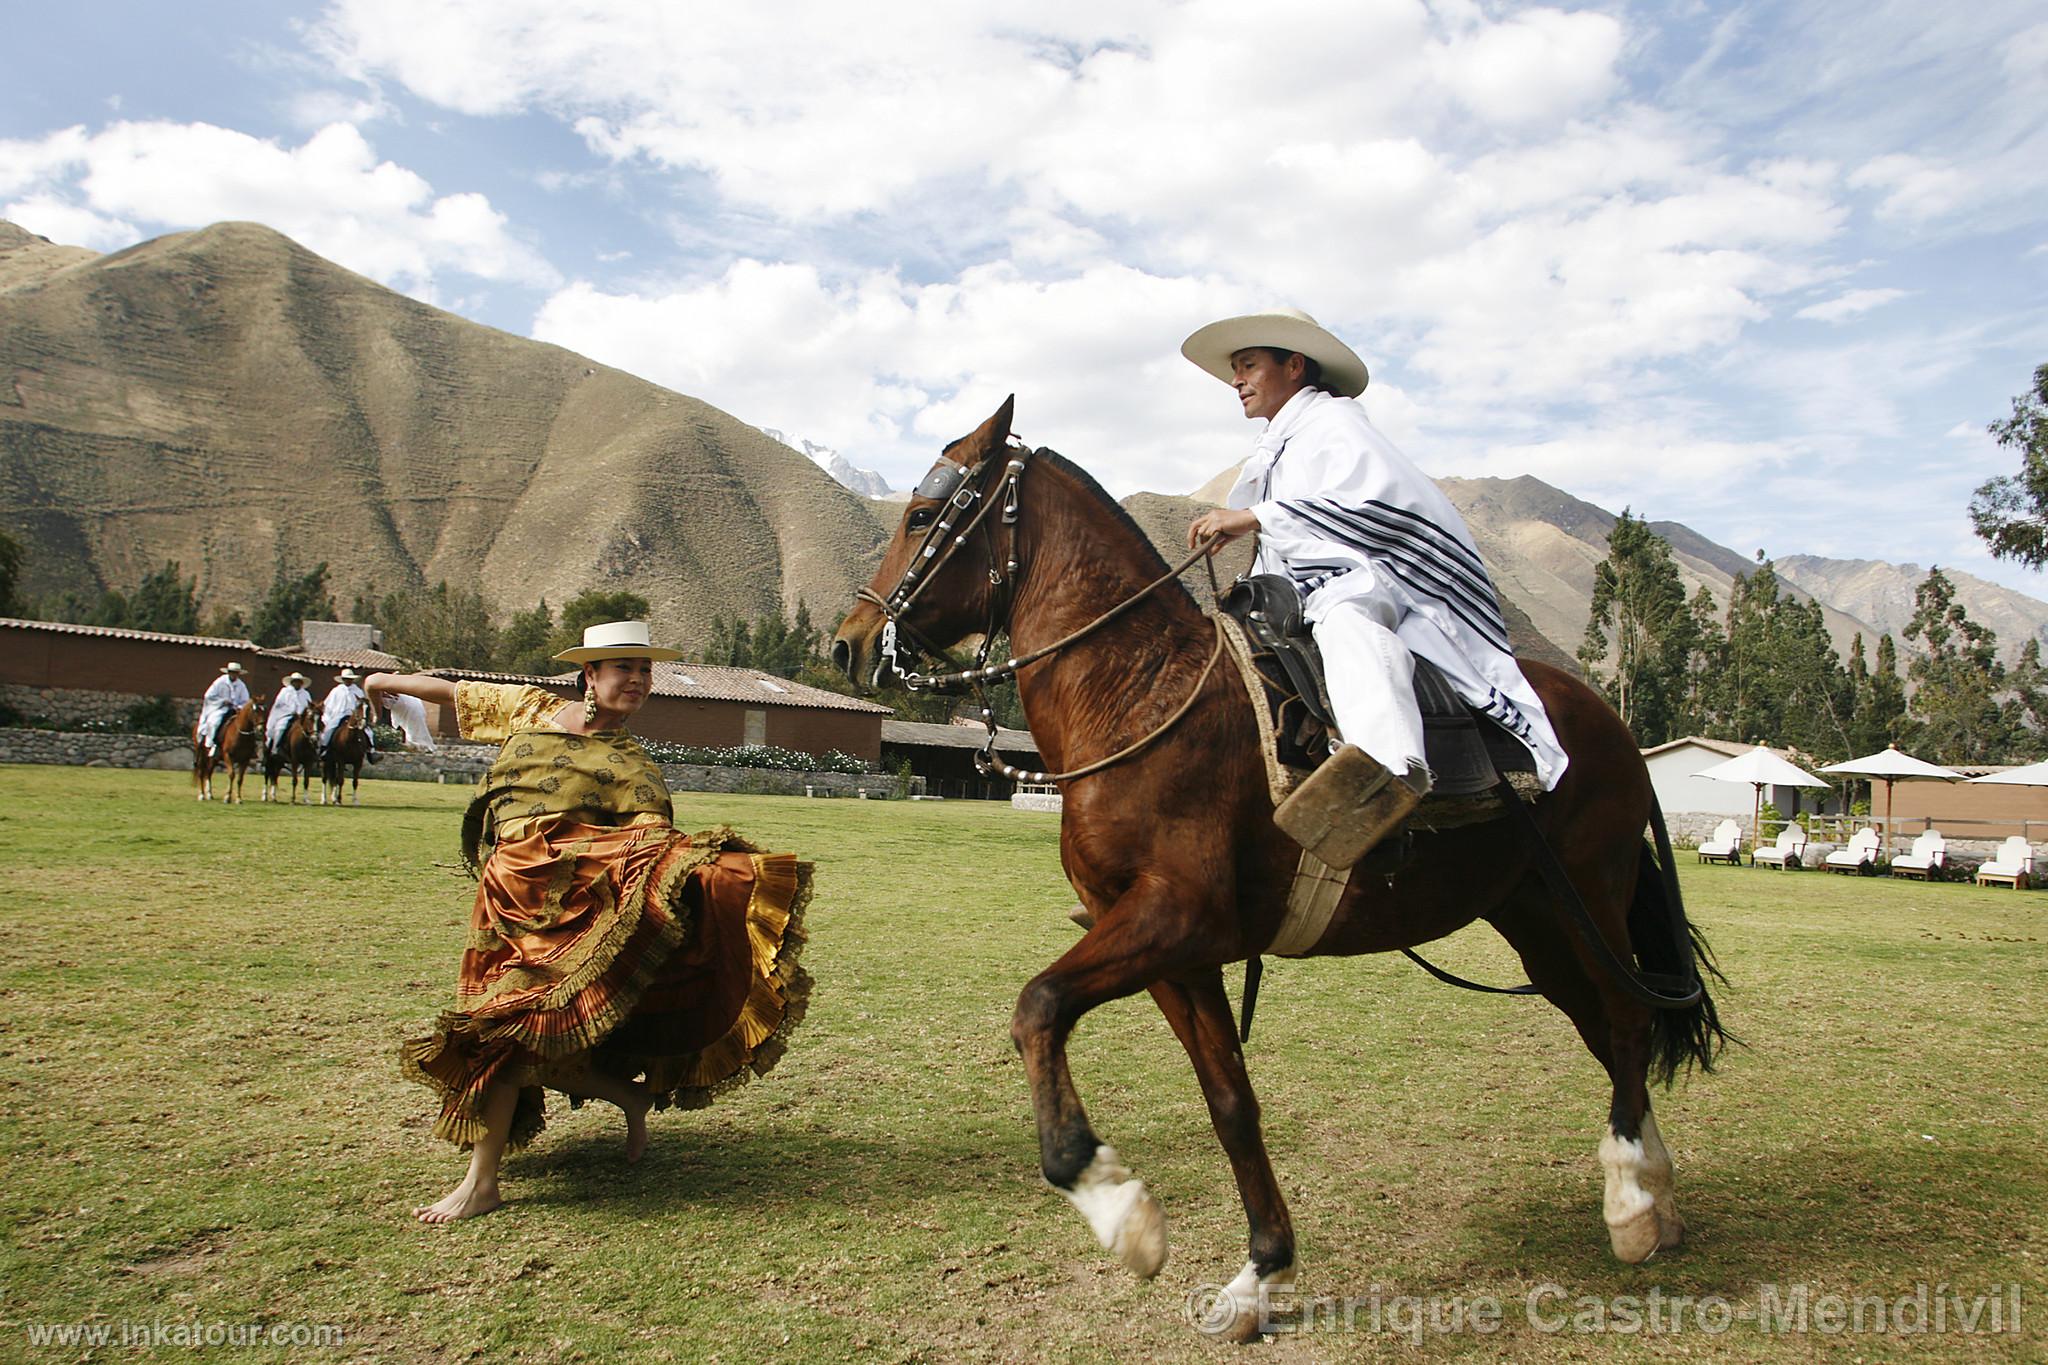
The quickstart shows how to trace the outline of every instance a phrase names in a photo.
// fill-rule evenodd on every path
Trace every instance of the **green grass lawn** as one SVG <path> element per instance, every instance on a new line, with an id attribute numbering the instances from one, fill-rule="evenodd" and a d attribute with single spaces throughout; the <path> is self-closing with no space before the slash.
<path id="1" fill-rule="evenodd" d="M 701 1112 L 656 1115 L 648 1159 L 626 1169 L 617 1112 L 556 1102 L 537 1146 L 507 1161 L 504 1209 L 467 1225 L 426 1229 L 407 1212 L 455 1183 L 463 1158 L 427 1134 L 433 1097 L 396 1077 L 395 1049 L 447 1002 L 473 890 L 455 854 L 463 788 L 371 782 L 359 809 L 197 806 L 177 773 L 0 767 L 0 869 L 8 905 L 0 1023 L 0 1208 L 8 1222 L 0 1360 L 134 1359 L 137 1348 L 32 1347 L 32 1324 L 337 1324 L 340 1347 L 234 1351 L 232 1359 L 529 1360 L 1217 1360 L 1231 1353 L 1184 1324 L 1187 1292 L 1233 1274 L 1244 1259 L 1243 1215 L 1185 1059 L 1145 997 L 1097 1010 L 1076 1033 L 1072 1066 L 1097 1127 L 1165 1201 L 1174 1254 L 1157 1281 L 1134 1282 L 1039 1179 L 1029 1103 L 1006 1030 L 1019 987 L 1074 940 L 1052 818 L 990 805 L 682 796 L 683 828 L 723 823 L 819 863 L 807 963 L 818 982 L 810 1014 L 778 1071 Z M 1303 1293 L 1357 1298 L 1356 1330 L 1273 1338 L 1256 1359 L 2042 1359 L 2048 1352 L 2047 894 L 1685 865 L 1684 888 L 1730 979 L 1718 1001 L 1747 1046 L 1657 1101 L 1693 1241 L 1642 1268 L 1613 1262 L 1599 1214 L 1605 1076 L 1548 1004 L 1453 991 L 1398 958 L 1269 963 L 1249 1062 L 1297 1229 Z M 1523 1308 L 1537 1290 L 1551 1322 L 1568 1320 L 1583 1295 L 1715 1295 L 1753 1315 L 1766 1291 L 1900 1297 L 1924 1280 L 1966 1298 L 2019 1284 L 2023 1332 L 1909 1336 L 1765 1332 L 1739 1318 L 1725 1333 L 1539 1332 Z M 1399 1295 L 1505 1306 L 1497 1332 L 1422 1333 L 1420 1349 L 1369 1322 L 1373 1294 L 1400 1316 Z M 1502 984 L 1521 979 L 1506 947 L 1482 927 L 1438 945 L 1441 966 Z"/>

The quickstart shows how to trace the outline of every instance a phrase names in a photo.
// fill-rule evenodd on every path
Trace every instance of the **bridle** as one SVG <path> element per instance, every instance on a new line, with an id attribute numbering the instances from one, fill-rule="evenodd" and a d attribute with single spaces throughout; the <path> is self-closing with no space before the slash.
<path id="1" fill-rule="evenodd" d="M 1008 623 L 1009 593 L 1019 568 L 1016 529 L 1020 514 L 1018 485 L 1032 450 L 1012 438 L 1009 457 L 993 489 L 984 489 L 995 462 L 986 458 L 970 468 L 941 457 L 913 491 L 913 498 L 929 498 L 940 504 L 937 515 L 925 531 L 897 585 L 885 598 L 864 587 L 855 597 L 873 604 L 885 618 L 879 654 L 910 691 L 958 692 L 976 681 L 992 681 L 1008 674 L 987 666 L 996 632 Z M 905 665 L 899 649 L 899 637 L 924 655 L 954 663 L 951 654 L 916 631 L 903 616 L 944 565 L 977 529 L 982 529 L 989 585 L 988 616 L 974 667 L 943 674 L 923 674 Z M 1000 504 L 1002 524 L 1010 529 L 1008 553 L 999 568 L 993 533 L 986 528 L 987 518 Z"/>
<path id="2" fill-rule="evenodd" d="M 1012 436 L 1002 474 L 987 488 L 995 461 L 985 458 L 969 468 L 942 457 L 919 483 L 912 496 L 937 500 L 941 509 L 923 535 L 897 585 L 886 597 L 863 587 L 855 596 L 877 607 L 884 619 L 876 673 L 883 658 L 908 691 L 957 694 L 973 691 L 989 736 L 974 760 L 979 771 L 1020 782 L 1054 783 L 1097 772 L 1147 747 L 1180 720 L 1199 698 L 1222 652 L 1223 638 L 1219 624 L 1215 648 L 1186 701 L 1157 728 L 1123 750 L 1077 769 L 1054 774 L 1017 769 L 996 755 L 998 728 L 985 689 L 1096 631 L 1178 577 L 1215 547 L 1213 536 L 1172 569 L 1080 628 L 1044 647 L 993 665 L 988 661 L 998 631 L 1006 633 L 1020 567 L 1017 551 L 1021 478 L 1034 451 Z M 987 618 L 973 666 L 926 674 L 904 665 L 903 643 L 930 657 L 956 663 L 948 651 L 930 642 L 904 619 L 905 613 L 950 558 L 978 530 L 982 531 L 989 585 Z M 1000 524 L 1009 530 L 1007 553 L 999 560 L 989 517 L 1000 506 Z"/>

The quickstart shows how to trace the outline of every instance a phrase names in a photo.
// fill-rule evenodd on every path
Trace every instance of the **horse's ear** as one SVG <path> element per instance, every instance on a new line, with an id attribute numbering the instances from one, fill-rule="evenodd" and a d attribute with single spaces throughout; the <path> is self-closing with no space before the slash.
<path id="1" fill-rule="evenodd" d="M 1015 398 L 1013 394 L 1008 396 L 993 415 L 968 438 L 969 446 L 975 453 L 975 463 L 1002 450 L 1010 437 Z"/>

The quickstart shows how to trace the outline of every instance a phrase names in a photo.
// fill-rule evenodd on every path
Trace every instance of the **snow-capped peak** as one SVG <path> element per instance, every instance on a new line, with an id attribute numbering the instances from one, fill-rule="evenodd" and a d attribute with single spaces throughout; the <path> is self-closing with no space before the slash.
<path id="1" fill-rule="evenodd" d="M 808 458 L 846 488 L 870 498 L 887 498 L 892 491 L 885 479 L 874 471 L 856 467 L 836 450 L 800 437 L 793 437 L 773 428 L 761 428 L 764 434 Z"/>

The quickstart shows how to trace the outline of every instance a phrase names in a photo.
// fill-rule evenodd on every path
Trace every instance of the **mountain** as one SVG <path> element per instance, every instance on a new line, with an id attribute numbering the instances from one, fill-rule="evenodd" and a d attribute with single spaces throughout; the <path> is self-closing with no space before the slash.
<path id="1" fill-rule="evenodd" d="M 1795 555 L 1775 561 L 1779 574 L 1809 594 L 1837 605 L 1889 633 L 1904 647 L 1903 629 L 1913 614 L 1916 590 L 1927 574 L 1919 565 Z M 2029 639 L 2048 641 L 2048 610 L 2036 599 L 1955 569 L 1944 569 L 1971 620 L 1996 632 L 2001 656 L 2011 661 Z"/>
<path id="2" fill-rule="evenodd" d="M 10 222 L 0 220 L 0 292 L 18 286 L 36 284 L 70 267 L 99 259 L 98 254 L 87 249 L 56 244 L 45 238 L 31 233 Z"/>
<path id="3" fill-rule="evenodd" d="M 883 477 L 874 471 L 856 467 L 840 452 L 803 438 L 793 438 L 774 428 L 761 428 L 765 434 L 804 455 L 848 489 L 870 498 L 889 498 L 893 491 Z"/>
<path id="4" fill-rule="evenodd" d="M 863 500 L 790 448 L 715 408 L 555 347 L 484 327 L 407 298 L 332 264 L 264 226 L 227 222 L 98 257 L 0 224 L 0 524 L 25 542 L 23 596 L 133 585 L 168 559 L 179 563 L 208 607 L 254 608 L 283 567 L 299 573 L 324 560 L 335 599 L 442 581 L 479 588 L 501 615 L 544 599 L 557 605 L 583 588 L 632 589 L 650 600 L 658 632 L 688 645 L 703 640 L 714 611 L 751 617 L 805 597 L 826 620 L 871 574 L 881 535 Z"/>

